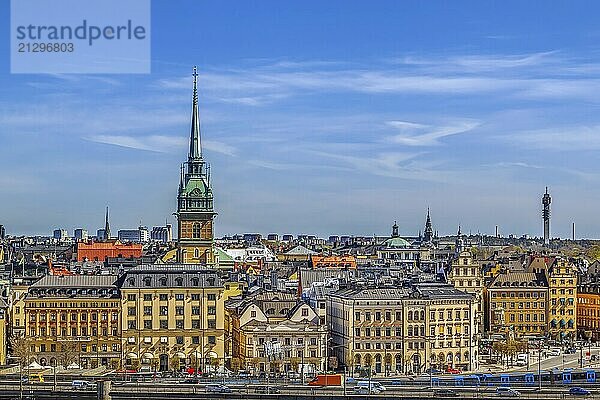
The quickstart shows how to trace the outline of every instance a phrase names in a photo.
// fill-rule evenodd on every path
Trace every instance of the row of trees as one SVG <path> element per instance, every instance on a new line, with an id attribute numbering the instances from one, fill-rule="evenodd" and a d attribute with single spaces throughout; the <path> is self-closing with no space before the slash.
<path id="1" fill-rule="evenodd" d="M 515 339 L 509 338 L 508 340 L 502 341 L 497 341 L 493 343 L 492 348 L 493 353 L 500 355 L 502 359 L 506 358 L 507 365 L 515 356 L 521 353 L 528 353 L 528 342 L 520 341 Z"/>
<path id="2" fill-rule="evenodd" d="M 20 364 L 24 367 L 30 365 L 35 359 L 35 352 L 32 339 L 24 336 L 12 336 L 9 341 L 12 356 L 18 359 Z M 78 361 L 79 353 L 78 343 L 74 342 L 63 342 L 58 344 L 57 350 L 54 354 L 57 364 L 66 368 L 70 365 Z"/>

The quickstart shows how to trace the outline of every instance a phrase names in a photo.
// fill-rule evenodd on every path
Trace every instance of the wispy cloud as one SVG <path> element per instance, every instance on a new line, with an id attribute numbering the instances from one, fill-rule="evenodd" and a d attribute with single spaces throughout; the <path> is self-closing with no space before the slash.
<path id="1" fill-rule="evenodd" d="M 480 124 L 476 121 L 463 121 L 447 126 L 436 127 L 402 121 L 388 121 L 386 124 L 401 131 L 401 133 L 390 138 L 392 142 L 408 146 L 431 146 L 440 144 L 439 139 L 449 136 L 455 135 L 471 131 Z"/>
<path id="2" fill-rule="evenodd" d="M 460 55 L 434 58 L 400 57 L 391 64 L 384 62 L 367 66 L 317 62 L 294 63 L 277 60 L 243 68 L 212 68 L 202 71 L 200 82 L 201 92 L 214 101 L 253 106 L 262 106 L 294 97 L 324 93 L 344 93 L 454 95 L 458 96 L 494 94 L 506 97 L 549 99 L 558 99 L 584 97 L 589 100 L 600 101 L 600 77 L 590 75 L 590 71 L 600 71 L 600 67 L 587 61 L 570 59 L 555 51 L 525 54 Z M 171 79 L 161 79 L 156 83 L 158 88 L 177 90 L 182 89 L 189 90 L 189 76 Z"/>
<path id="3" fill-rule="evenodd" d="M 158 135 L 140 136 L 112 135 L 94 135 L 84 138 L 90 141 L 127 148 L 162 153 L 181 153 L 181 150 L 187 146 L 189 142 L 187 137 Z M 203 149 L 231 156 L 235 156 L 236 148 L 232 146 L 222 142 L 211 140 L 203 140 L 202 145 Z"/>
<path id="4" fill-rule="evenodd" d="M 518 132 L 511 134 L 497 137 L 514 145 L 535 149 L 561 152 L 566 151 L 595 151 L 600 150 L 600 125 L 594 125 L 590 126 L 571 126 L 525 131 Z"/>

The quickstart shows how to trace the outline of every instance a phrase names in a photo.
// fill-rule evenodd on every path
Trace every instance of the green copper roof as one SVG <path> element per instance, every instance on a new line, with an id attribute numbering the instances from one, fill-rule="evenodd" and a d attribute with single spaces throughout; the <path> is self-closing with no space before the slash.
<path id="1" fill-rule="evenodd" d="M 208 187 L 206 183 L 203 179 L 197 178 L 195 179 L 193 178 L 188 180 L 188 181 L 183 192 L 188 195 L 192 195 L 195 197 L 199 197 L 212 196 L 212 190 Z"/>
<path id="2" fill-rule="evenodd" d="M 384 243 L 384 247 L 391 248 L 403 248 L 410 247 L 410 243 L 404 239 L 400 237 L 393 237 L 389 239 L 387 239 Z"/>

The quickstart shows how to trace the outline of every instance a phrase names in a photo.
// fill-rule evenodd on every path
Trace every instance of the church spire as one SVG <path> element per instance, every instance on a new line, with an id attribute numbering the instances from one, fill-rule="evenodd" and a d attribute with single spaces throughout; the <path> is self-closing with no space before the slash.
<path id="1" fill-rule="evenodd" d="M 110 234 L 109 215 L 109 208 L 107 205 L 106 209 L 105 222 L 104 234 L 104 238 L 107 240 L 110 239 L 111 233 Z"/>
<path id="2" fill-rule="evenodd" d="M 433 231 L 431 219 L 430 214 L 430 210 L 428 206 L 427 210 L 427 214 L 425 227 L 424 234 L 424 241 L 427 242 L 431 242 L 433 239 L 434 234 Z"/>
<path id="3" fill-rule="evenodd" d="M 202 158 L 200 127 L 199 118 L 198 103 L 197 80 L 198 75 L 196 66 L 194 66 L 193 71 L 193 102 L 192 119 L 190 139 L 190 146 L 188 158 L 188 162 L 196 161 Z"/>

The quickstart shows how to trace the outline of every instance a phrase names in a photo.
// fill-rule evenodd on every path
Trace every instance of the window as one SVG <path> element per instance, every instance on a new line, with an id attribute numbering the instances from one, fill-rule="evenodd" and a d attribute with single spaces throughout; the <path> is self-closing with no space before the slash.
<path id="1" fill-rule="evenodd" d="M 152 329 L 152 320 L 144 320 L 144 329 Z"/>
<path id="2" fill-rule="evenodd" d="M 184 307 L 182 306 L 176 306 L 175 309 L 175 314 L 179 316 L 185 315 L 184 314 Z"/>
<path id="3" fill-rule="evenodd" d="M 168 299 L 168 295 L 163 293 L 159 295 L 159 300 L 162 301 L 167 301 Z"/>
<path id="4" fill-rule="evenodd" d="M 199 336 L 193 336 L 192 339 L 192 344 L 198 344 L 200 343 L 200 339 Z"/>
<path id="5" fill-rule="evenodd" d="M 192 306 L 192 315 L 200 315 L 200 307 L 198 306 Z M 255 314 L 255 311 L 252 312 Z"/>
<path id="6" fill-rule="evenodd" d="M 200 238 L 201 236 L 201 227 L 200 223 L 196 222 L 192 224 L 192 238 Z"/>
<path id="7" fill-rule="evenodd" d="M 380 321 L 381 319 L 381 314 L 380 312 L 376 312 L 375 315 L 375 319 L 376 321 Z"/>
<path id="8" fill-rule="evenodd" d="M 184 339 L 183 336 L 177 336 L 176 339 L 176 344 L 181 345 L 185 344 L 184 343 Z"/>
<path id="9" fill-rule="evenodd" d="M 215 345 L 216 343 L 216 337 L 214 336 L 208 336 L 208 341 L 209 345 Z"/>
<path id="10" fill-rule="evenodd" d="M 144 314 L 145 316 L 149 316 L 152 315 L 152 306 L 144 306 Z"/>
<path id="11" fill-rule="evenodd" d="M 128 307 L 128 316 L 135 316 L 136 314 L 136 307 Z"/>
<path id="12" fill-rule="evenodd" d="M 192 321 L 192 329 L 200 329 L 200 320 L 195 319 L 193 320 Z"/>
<path id="13" fill-rule="evenodd" d="M 207 295 L 207 300 L 210 301 L 215 301 L 216 299 L 216 295 L 212 293 L 211 293 Z"/>
<path id="14" fill-rule="evenodd" d="M 360 328 L 355 328 L 355 335 L 356 337 L 360 337 Z"/>
<path id="15" fill-rule="evenodd" d="M 211 329 L 216 329 L 216 320 L 214 319 L 209 319 L 208 322 L 208 328 Z"/>
<path id="16" fill-rule="evenodd" d="M 391 312 L 387 311 L 386 313 L 385 311 L 385 320 L 387 321 L 391 321 Z"/>
<path id="17" fill-rule="evenodd" d="M 136 322 L 135 320 L 132 320 L 128 321 L 128 329 L 136 329 Z"/>
<path id="18" fill-rule="evenodd" d="M 300 314 L 304 317 L 307 317 L 308 315 L 308 310 L 307 308 L 303 308 L 302 310 L 302 314 Z"/>
<path id="19" fill-rule="evenodd" d="M 175 294 L 175 300 L 178 301 L 183 301 L 185 296 L 183 295 L 185 294 L 178 293 L 180 294 Z"/>
<path id="20" fill-rule="evenodd" d="M 160 315 L 165 316 L 169 315 L 168 314 L 168 306 L 160 306 Z"/>
<path id="21" fill-rule="evenodd" d="M 127 300 L 130 301 L 135 301 L 136 299 L 136 295 L 134 294 L 128 294 L 127 296 Z"/>
<path id="22" fill-rule="evenodd" d="M 396 314 L 396 321 L 400 321 L 402 319 L 401 312 L 397 311 Z"/>
<path id="23" fill-rule="evenodd" d="M 180 319 L 176 320 L 176 329 L 184 329 L 184 321 L 183 319 Z"/>
<path id="24" fill-rule="evenodd" d="M 212 306 L 209 306 L 207 310 L 207 314 L 210 315 L 216 315 L 216 307 Z"/>
<path id="25" fill-rule="evenodd" d="M 255 310 L 252 310 L 251 313 L 251 317 L 253 318 L 257 317 L 255 316 L 257 315 Z"/>
<path id="26" fill-rule="evenodd" d="M 160 325 L 160 329 L 168 329 L 168 320 L 160 320 L 159 327 Z"/>

